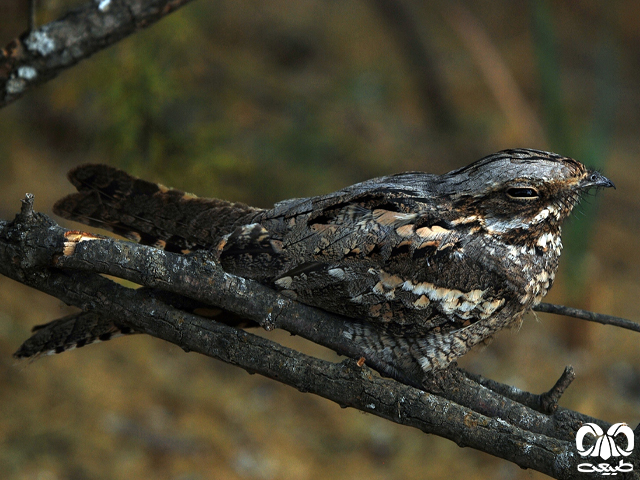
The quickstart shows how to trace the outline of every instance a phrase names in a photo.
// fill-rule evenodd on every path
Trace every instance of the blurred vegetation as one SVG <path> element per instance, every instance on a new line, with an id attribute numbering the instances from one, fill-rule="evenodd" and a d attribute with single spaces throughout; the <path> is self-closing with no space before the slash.
<path id="1" fill-rule="evenodd" d="M 549 141 L 549 148 L 579 159 L 592 168 L 603 170 L 606 164 L 617 111 L 618 95 L 618 49 L 610 31 L 596 32 L 591 61 L 593 65 L 592 72 L 593 89 L 588 107 L 593 110 L 582 116 L 571 116 L 568 111 L 569 105 L 563 101 L 567 96 L 562 83 L 562 68 L 558 58 L 559 54 L 553 13 L 547 0 L 531 2 L 535 51 L 539 67 L 543 117 Z M 580 214 L 565 230 L 563 238 L 566 245 L 564 257 L 574 267 L 566 272 L 569 298 L 578 301 L 584 293 L 584 287 L 588 280 L 586 273 L 586 252 L 589 247 L 594 224 L 597 220 L 597 202 L 585 200 L 580 207 Z"/>
<path id="2" fill-rule="evenodd" d="M 479 1 L 285 0 L 200 0 L 73 68 L 0 112 L 0 214 L 6 219 L 13 217 L 26 190 L 36 194 L 36 208 L 47 213 L 56 199 L 71 190 L 63 175 L 70 167 L 85 162 L 102 162 L 122 167 L 139 176 L 200 194 L 266 206 L 285 198 L 325 193 L 367 178 L 405 170 L 444 172 L 506 147 L 531 147 L 557 151 L 604 170 L 619 189 L 586 201 L 566 228 L 560 277 L 548 300 L 640 320 L 640 235 L 640 170 L 637 166 L 640 109 L 639 4 L 635 2 Z M 124 339 L 15 367 L 10 356 L 34 325 L 62 316 L 69 310 L 58 302 L 0 278 L 0 477 L 12 479 L 153 479 L 494 478 L 542 478 L 494 458 L 330 403 L 141 336 Z M 539 315 L 538 322 L 531 316 L 517 335 L 503 332 L 491 346 L 461 359 L 466 368 L 534 392 L 546 391 L 569 362 L 579 374 L 562 405 L 614 422 L 640 422 L 640 349 L 633 335 L 579 321 Z M 5 44 L 25 30 L 26 1 L 0 1 L 0 43 Z M 52 21 L 81 0 L 39 0 L 38 22 Z M 315 355 L 336 358 L 330 352 L 275 331 L 275 338 Z"/>

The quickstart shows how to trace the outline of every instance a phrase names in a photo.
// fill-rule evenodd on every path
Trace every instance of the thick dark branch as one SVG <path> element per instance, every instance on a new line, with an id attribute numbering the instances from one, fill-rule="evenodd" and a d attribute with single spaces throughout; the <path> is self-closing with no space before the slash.
<path id="1" fill-rule="evenodd" d="M 0 108 L 19 98 L 31 88 L 54 78 L 57 74 L 96 52 L 107 47 L 142 28 L 147 27 L 191 0 L 92 0 L 78 8 L 68 12 L 60 19 L 33 30 L 14 40 L 0 52 Z"/>
<path id="2" fill-rule="evenodd" d="M 342 334 L 347 328 L 346 322 L 353 324 L 353 320 L 295 302 L 256 282 L 227 274 L 204 251 L 185 256 L 125 241 L 104 238 L 97 241 L 81 240 L 92 238 L 83 234 L 67 234 L 67 255 L 57 257 L 55 264 L 59 267 L 103 273 L 198 300 L 204 303 L 218 306 L 241 317 L 248 318 L 268 329 L 280 328 L 355 359 L 361 357 L 361 351 Z M 487 416 L 508 415 L 517 426 L 521 422 L 530 431 L 565 439 L 569 438 L 582 421 L 593 421 L 574 412 L 562 412 L 561 421 L 546 414 L 539 395 L 534 405 L 524 405 L 505 397 L 450 369 L 433 375 L 429 383 L 430 390 L 456 403 L 470 407 Z M 373 362 L 367 358 L 366 363 L 382 373 L 389 373 L 389 366 Z M 422 378 L 402 379 L 403 383 L 421 387 Z"/>
<path id="3" fill-rule="evenodd" d="M 256 336 L 180 310 L 163 292 L 147 288 L 134 290 L 117 284 L 95 272 L 110 273 L 165 290 L 182 293 L 200 289 L 208 292 L 199 296 L 204 299 L 216 298 L 214 304 L 272 326 L 279 326 L 282 318 L 294 325 L 306 323 L 308 332 L 316 331 L 322 344 L 342 345 L 343 339 L 323 340 L 321 333 L 325 327 L 334 336 L 343 319 L 281 298 L 278 294 L 258 284 L 225 274 L 211 259 L 196 255 L 183 256 L 129 243 L 107 239 L 88 240 L 93 236 L 61 229 L 46 216 L 32 212 L 31 200 L 27 199 L 20 214 L 13 223 L 0 223 L 0 273 L 59 298 L 68 303 L 126 323 L 135 329 L 179 345 L 184 349 L 196 351 L 272 378 L 304 391 L 315 393 L 345 406 L 351 406 L 399 423 L 415 427 L 509 460 L 523 467 L 535 469 L 557 478 L 581 478 L 576 466 L 583 460 L 576 453 L 573 436 L 581 421 L 588 418 L 576 413 L 560 409 L 550 417 L 496 394 L 493 390 L 473 382 L 462 373 L 454 369 L 441 372 L 424 384 L 433 394 L 374 375 L 351 360 L 336 364 L 312 358 Z M 637 464 L 637 458 L 630 456 L 627 460 Z M 460 403 L 444 397 L 459 398 Z M 606 429 L 608 424 L 597 421 Z"/>
<path id="4" fill-rule="evenodd" d="M 27 283 L 36 288 L 47 291 L 68 302 L 103 314 L 124 318 L 136 329 L 178 345 L 187 351 L 198 352 L 240 367 L 252 373 L 259 373 L 306 392 L 318 394 L 343 406 L 349 406 L 403 424 L 448 438 L 462 446 L 469 446 L 503 457 L 505 444 L 517 450 L 509 452 L 508 459 L 524 467 L 539 469 L 540 456 L 550 468 L 557 453 L 572 459 L 577 456 L 572 450 L 571 442 L 557 440 L 518 429 L 499 419 L 491 419 L 437 396 L 374 375 L 365 367 L 358 367 L 355 361 L 351 360 L 336 364 L 311 357 L 281 346 L 269 340 L 175 309 L 159 300 L 149 291 L 133 290 L 119 285 L 99 275 L 85 272 L 63 272 L 51 269 L 29 278 Z"/>
<path id="5" fill-rule="evenodd" d="M 587 311 L 571 307 L 546 303 L 540 303 L 532 309 L 536 311 L 561 315 L 595 322 L 607 325 L 611 325 L 635 331 L 640 333 L 640 324 L 636 322 L 619 317 Z"/>

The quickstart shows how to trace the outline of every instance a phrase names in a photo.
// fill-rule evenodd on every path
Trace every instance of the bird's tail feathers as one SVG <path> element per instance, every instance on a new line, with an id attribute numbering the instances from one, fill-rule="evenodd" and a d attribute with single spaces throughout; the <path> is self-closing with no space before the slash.
<path id="1" fill-rule="evenodd" d="M 50 322 L 45 324 L 36 326 L 32 329 L 33 335 L 23 343 L 13 355 L 17 359 L 30 358 L 35 358 L 40 356 L 56 354 L 98 342 L 111 340 L 120 336 L 137 333 L 129 327 L 113 322 L 94 312 L 80 312 Z"/>
<path id="2" fill-rule="evenodd" d="M 68 178 L 78 191 L 59 200 L 52 210 L 61 217 L 104 229 L 146 245 L 152 245 L 176 252 L 201 248 L 207 248 L 217 245 L 221 237 L 230 231 L 245 218 L 250 218 L 262 210 L 243 204 L 208 198 L 203 198 L 134 177 L 123 171 L 106 165 L 96 164 L 87 164 L 76 167 L 69 172 Z"/>

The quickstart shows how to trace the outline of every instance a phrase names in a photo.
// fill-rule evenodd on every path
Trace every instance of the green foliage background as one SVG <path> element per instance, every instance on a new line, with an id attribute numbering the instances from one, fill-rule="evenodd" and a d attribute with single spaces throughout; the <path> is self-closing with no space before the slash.
<path id="1" fill-rule="evenodd" d="M 204 196 L 215 196 L 265 207 L 285 198 L 322 194 L 374 176 L 406 170 L 445 172 L 500 149 L 519 146 L 555 150 L 604 170 L 619 188 L 583 205 L 567 229 L 560 277 L 548 300 L 640 320 L 640 220 L 638 145 L 640 85 L 639 34 L 640 4 L 631 0 L 615 2 L 402 1 L 420 36 L 432 73 L 424 79 L 379 1 L 351 0 L 196 1 L 151 27 L 92 57 L 0 112 L 0 215 L 12 219 L 25 192 L 35 193 L 37 210 L 49 213 L 53 201 L 72 190 L 63 177 L 68 169 L 83 162 L 103 162 L 122 167 L 134 174 Z M 135 336 L 18 366 L 9 356 L 28 335 L 30 327 L 64 315 L 70 310 L 56 301 L 0 277 L 0 477 L 12 479 L 232 479 L 543 478 L 497 459 L 330 403 L 148 338 Z M 635 335 L 578 321 L 542 315 L 528 318 L 519 334 L 502 333 L 489 348 L 467 355 L 460 363 L 474 372 L 536 392 L 549 389 L 566 364 L 573 364 L 579 374 L 562 405 L 614 422 L 640 422 L 640 343 Z M 5 44 L 24 30 L 26 4 L 10 1 L 0 5 L 0 43 Z M 80 1 L 41 0 L 39 23 L 53 20 Z M 275 339 L 327 359 L 334 354 L 276 331 Z M 444 100 L 440 106 L 424 96 L 425 86 Z"/>

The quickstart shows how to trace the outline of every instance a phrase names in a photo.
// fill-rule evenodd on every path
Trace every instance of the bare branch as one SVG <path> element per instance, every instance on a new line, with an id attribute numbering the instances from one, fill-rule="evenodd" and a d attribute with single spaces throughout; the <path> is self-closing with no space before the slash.
<path id="1" fill-rule="evenodd" d="M 25 33 L 0 51 L 0 109 L 19 98 L 30 89 L 53 78 L 63 70 L 135 32 L 148 26 L 192 0 L 103 0 L 101 1 L 90 1 L 78 8 L 68 12 L 57 20 Z"/>
<path id="2" fill-rule="evenodd" d="M 561 376 L 553 387 L 549 391 L 541 396 L 541 404 L 543 411 L 551 413 L 558 409 L 558 402 L 560 398 L 573 381 L 575 378 L 575 372 L 572 366 L 567 366 Z"/>
<path id="3" fill-rule="evenodd" d="M 536 311 L 567 316 L 599 323 L 607 325 L 611 325 L 627 329 L 638 332 L 640 332 L 640 324 L 636 322 L 619 317 L 587 311 L 571 307 L 546 303 L 540 303 L 532 309 Z"/>
<path id="4" fill-rule="evenodd" d="M 495 392 L 512 388 L 496 383 L 482 385 L 472 380 L 469 374 L 453 368 L 431 375 L 422 386 L 432 393 L 392 380 L 380 378 L 351 359 L 337 364 L 316 359 L 283 347 L 271 341 L 188 312 L 177 293 L 203 300 L 271 327 L 288 326 L 332 348 L 343 349 L 354 359 L 359 357 L 357 347 L 347 344 L 339 334 L 343 318 L 285 299 L 261 285 L 226 274 L 205 254 L 184 256 L 130 243 L 62 229 L 47 217 L 32 210 L 32 198 L 27 198 L 14 223 L 0 222 L 0 273 L 106 318 L 115 318 L 134 329 L 179 345 L 187 351 L 195 351 L 264 375 L 304 391 L 315 393 L 345 406 L 349 406 L 450 439 L 462 446 L 469 446 L 509 460 L 525 468 L 533 468 L 556 478 L 589 478 L 576 470 L 580 460 L 573 442 L 576 430 L 585 421 L 596 422 L 606 429 L 609 424 L 559 407 L 550 417 Z M 129 289 L 104 277 L 99 273 L 111 273 L 155 288 Z M 553 387 L 553 397 L 557 398 L 563 388 Z M 325 328 L 331 338 L 322 338 Z"/>
<path id="5" fill-rule="evenodd" d="M 349 319 L 290 300 L 256 282 L 228 274 L 212 261 L 208 253 L 203 251 L 185 256 L 130 242 L 104 238 L 99 241 L 86 241 L 97 237 L 85 234 L 65 233 L 67 254 L 56 257 L 55 266 L 101 273 L 125 279 L 139 284 L 188 297 L 210 305 L 216 305 L 241 317 L 250 319 L 268 329 L 280 328 L 355 359 L 361 356 L 361 350 L 345 338 L 343 332 L 348 329 L 344 322 L 353 324 L 354 320 Z M 530 407 L 543 413 L 541 399 L 524 409 L 520 403 L 506 401 L 502 394 L 496 396 L 491 387 L 482 388 L 474 381 L 448 371 L 444 379 L 442 373 L 432 375 L 429 391 L 435 392 L 456 403 L 478 409 L 482 414 L 492 416 L 508 413 L 515 423 L 526 417 L 528 430 L 546 434 L 558 429 L 553 418 L 530 411 Z M 368 365 L 384 374 L 394 377 L 409 385 L 420 388 L 424 387 L 422 378 L 400 378 L 390 367 L 365 359 Z M 577 429 L 580 422 L 595 420 L 581 416 L 573 417 L 568 416 L 562 421 L 571 422 Z M 479 406 L 478 398 L 484 399 Z"/>

